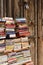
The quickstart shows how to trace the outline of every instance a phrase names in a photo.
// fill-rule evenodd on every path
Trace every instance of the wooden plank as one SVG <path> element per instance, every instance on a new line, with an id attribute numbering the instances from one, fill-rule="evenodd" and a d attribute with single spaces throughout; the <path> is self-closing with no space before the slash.
<path id="1" fill-rule="evenodd" d="M 38 39 L 37 35 L 38 37 L 37 31 L 38 33 L 38 28 L 37 24 L 38 26 L 37 19 L 37 0 L 34 0 L 34 22 L 35 20 L 34 32 L 35 37 L 34 44 L 34 65 L 37 65 L 37 46 L 38 40 L 36 39 Z"/>
<path id="2" fill-rule="evenodd" d="M 4 0 L 3 3 L 3 16 L 6 17 L 6 0 Z"/>
<path id="3" fill-rule="evenodd" d="M 11 1 L 13 0 L 9 0 L 9 17 L 13 16 L 12 15 L 12 11 L 11 8 L 12 10 L 11 5 Z"/>
<path id="4" fill-rule="evenodd" d="M 43 0 L 39 0 L 38 3 L 38 65 L 43 65 L 43 48 L 42 35 L 42 14 L 41 5 L 41 1 Z"/>
<path id="5" fill-rule="evenodd" d="M 3 17 L 3 0 L 1 0 L 1 17 Z"/>
<path id="6" fill-rule="evenodd" d="M 15 0 L 14 3 L 14 17 L 17 18 L 20 16 L 19 7 L 18 5 L 20 4 L 18 4 L 19 0 Z"/>
<path id="7" fill-rule="evenodd" d="M 1 0 L 0 1 L 0 18 L 1 16 Z"/>
<path id="8" fill-rule="evenodd" d="M 30 16 L 30 21 L 29 22 L 32 22 L 35 23 L 35 21 L 34 21 L 34 0 L 32 0 L 30 2 L 27 3 L 29 4 L 29 8 L 30 10 L 29 11 L 31 12 L 28 15 Z M 34 51 L 36 51 L 34 50 L 34 44 L 36 44 L 34 43 L 34 39 L 33 38 L 31 43 L 31 56 L 32 56 L 32 60 L 34 62 Z M 34 25 L 31 25 L 30 28 L 32 34 L 31 35 L 34 35 Z M 29 15 L 30 14 L 30 15 Z M 28 19 L 29 19 L 29 18 Z"/>

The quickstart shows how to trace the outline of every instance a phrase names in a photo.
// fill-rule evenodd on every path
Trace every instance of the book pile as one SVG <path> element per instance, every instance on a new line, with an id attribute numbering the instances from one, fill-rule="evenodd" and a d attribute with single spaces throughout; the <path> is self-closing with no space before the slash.
<path id="1" fill-rule="evenodd" d="M 30 36 L 30 32 L 28 30 L 27 22 L 25 18 L 18 18 L 15 20 L 18 26 L 18 28 L 17 32 L 19 32 L 19 36 Z"/>
<path id="2" fill-rule="evenodd" d="M 5 29 L 5 20 L 1 19 L 0 20 L 0 39 L 2 39 L 6 38 Z"/>
<path id="3" fill-rule="evenodd" d="M 5 23 L 6 31 L 6 36 L 7 38 L 11 38 L 16 37 L 15 30 L 15 24 L 13 18 L 7 17 L 2 18 L 5 20 L 6 20 L 6 25 Z"/>
<path id="4" fill-rule="evenodd" d="M 6 51 L 5 50 L 5 45 L 6 47 L 5 40 L 0 40 L 0 52 Z"/>
<path id="5" fill-rule="evenodd" d="M 7 63 L 8 59 L 8 56 L 6 55 L 1 55 L 0 58 L 0 65 L 8 65 L 8 61 Z"/>
<path id="6" fill-rule="evenodd" d="M 13 51 L 14 47 L 14 40 L 12 39 L 7 40 L 6 38 L 6 48 L 5 52 L 9 52 Z"/>
<path id="7" fill-rule="evenodd" d="M 30 51 L 28 50 L 24 50 L 26 51 L 16 52 L 18 53 L 14 52 L 16 53 L 12 52 L 14 53 L 9 53 L 8 56 L 8 63 L 11 65 L 15 64 L 14 65 L 16 64 L 19 65 L 20 63 L 23 64 L 23 62 L 28 61 L 30 62 L 31 60 Z M 27 55 L 27 53 L 28 53 L 28 54 Z"/>

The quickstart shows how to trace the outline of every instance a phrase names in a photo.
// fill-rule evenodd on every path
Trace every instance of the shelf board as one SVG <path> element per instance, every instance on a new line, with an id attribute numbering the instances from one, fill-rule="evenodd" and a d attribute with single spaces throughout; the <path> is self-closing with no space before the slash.
<path id="1" fill-rule="evenodd" d="M 28 50 L 29 48 L 30 47 L 18 50 L 13 51 L 15 52 L 20 52 L 18 51 Z"/>
<path id="2" fill-rule="evenodd" d="M 15 39 L 22 38 L 20 37 L 15 37 L 11 38 L 4 38 L 0 39 L 0 40 L 4 40 Z M 34 38 L 34 34 L 33 36 L 27 36 L 29 39 L 32 38 Z M 23 38 L 26 37 L 26 36 L 22 36 Z"/>
<path id="3" fill-rule="evenodd" d="M 20 65 L 32 62 L 30 60 L 26 60 L 18 63 L 10 64 L 13 65 Z"/>
<path id="4" fill-rule="evenodd" d="M 22 51 L 27 50 L 31 47 L 30 46 L 28 47 L 23 49 L 17 50 L 13 51 L 15 50 L 9 51 L 5 51 L 2 53 L 7 54 L 13 52 L 18 52 Z"/>

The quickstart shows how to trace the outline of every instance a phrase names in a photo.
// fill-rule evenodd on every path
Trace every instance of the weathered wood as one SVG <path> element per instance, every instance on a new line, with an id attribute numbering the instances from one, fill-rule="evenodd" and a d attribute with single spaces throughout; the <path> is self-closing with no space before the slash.
<path id="1" fill-rule="evenodd" d="M 27 19 L 29 19 L 30 18 L 29 22 L 33 22 L 36 23 L 34 22 L 34 0 L 32 0 L 28 2 L 28 5 L 29 5 L 29 9 L 27 13 L 29 17 Z M 31 42 L 31 56 L 32 56 L 32 59 L 34 63 L 34 40 L 32 40 L 32 42 Z M 31 36 L 34 35 L 34 26 L 32 24 L 29 29 L 30 29 L 30 32 L 31 32 Z M 29 13 L 28 13 L 29 12 Z"/>
<path id="2" fill-rule="evenodd" d="M 37 35 L 38 36 L 37 32 L 38 32 L 37 28 L 38 28 L 37 24 L 38 26 L 37 21 L 37 0 L 34 0 L 34 10 L 35 8 L 34 13 L 34 19 L 35 23 L 34 30 L 35 39 L 34 44 L 34 65 L 37 65 L 37 44 L 38 40 L 36 39 L 38 39 Z"/>
<path id="3" fill-rule="evenodd" d="M 3 3 L 3 16 L 6 17 L 6 0 L 4 0 Z"/>
<path id="4" fill-rule="evenodd" d="M 12 15 L 12 13 L 11 2 L 12 0 L 9 0 L 9 17 L 13 16 Z"/>
<path id="5" fill-rule="evenodd" d="M 3 0 L 1 0 L 1 17 L 3 17 Z"/>
<path id="6" fill-rule="evenodd" d="M 17 18 L 18 18 L 20 14 L 19 13 L 19 5 L 18 7 L 19 3 L 18 5 L 19 0 L 15 0 L 14 3 L 15 3 L 14 8 L 15 6 L 14 11 L 14 17 Z"/>
<path id="7" fill-rule="evenodd" d="M 1 0 L 0 1 L 0 18 L 1 16 Z"/>
<path id="8" fill-rule="evenodd" d="M 38 3 L 38 65 L 43 65 L 43 48 L 42 35 L 42 15 L 41 4 L 41 0 L 39 0 Z"/>

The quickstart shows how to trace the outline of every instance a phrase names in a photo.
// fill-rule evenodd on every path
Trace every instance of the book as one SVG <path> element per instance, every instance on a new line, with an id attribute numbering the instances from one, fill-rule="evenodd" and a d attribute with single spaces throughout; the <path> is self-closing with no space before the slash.
<path id="1" fill-rule="evenodd" d="M 13 53 L 9 53 L 8 56 L 8 63 L 16 63 L 17 62 L 17 58 L 15 57 L 16 53 L 17 52 L 11 52 Z"/>
<path id="2" fill-rule="evenodd" d="M 26 50 L 22 51 L 24 57 L 30 57 L 31 55 L 30 50 Z"/>
<path id="3" fill-rule="evenodd" d="M 6 45 L 3 39 L 2 42 L 0 40 L 0 52 L 6 51 L 5 50 Z"/>
<path id="4" fill-rule="evenodd" d="M 5 63 L 1 63 L 0 65 L 8 65 L 8 63 L 6 61 Z"/>
<path id="5" fill-rule="evenodd" d="M 14 43 L 14 51 L 17 50 L 21 50 L 21 42 L 17 42 L 19 43 Z"/>
<path id="6" fill-rule="evenodd" d="M 8 28 L 15 28 L 15 24 L 5 24 L 5 27 Z"/>
<path id="7" fill-rule="evenodd" d="M 0 40 L 0 44 L 3 44 L 5 41 L 6 40 Z"/>
<path id="8" fill-rule="evenodd" d="M 0 39 L 6 38 L 5 31 L 5 23 L 3 22 L 4 23 L 0 22 Z"/>
<path id="9" fill-rule="evenodd" d="M 21 42 L 28 42 L 28 37 L 22 37 L 21 40 Z"/>
<path id="10" fill-rule="evenodd" d="M 21 36 L 22 38 L 22 36 L 26 37 L 30 36 L 30 32 L 26 31 L 21 31 L 23 32 L 19 32 L 19 36 Z"/>
<path id="11" fill-rule="evenodd" d="M 21 38 L 18 38 L 14 39 L 15 43 L 20 42 L 21 42 Z"/>
<path id="12" fill-rule="evenodd" d="M 7 55 L 3 55 L 1 56 L 0 57 L 0 63 L 7 62 L 8 58 L 8 56 Z"/>
<path id="13" fill-rule="evenodd" d="M 12 38 L 16 37 L 16 35 L 15 31 L 7 31 L 6 34 L 7 39 L 8 38 Z"/>
<path id="14" fill-rule="evenodd" d="M 12 51 L 14 47 L 14 39 L 9 40 L 11 39 L 7 40 L 6 41 L 6 51 Z"/>
<path id="15" fill-rule="evenodd" d="M 29 43 L 27 42 L 22 42 L 22 49 L 29 48 Z"/>
<path id="16" fill-rule="evenodd" d="M 26 19 L 24 18 L 17 18 L 15 19 L 17 23 L 25 23 L 26 21 Z"/>

